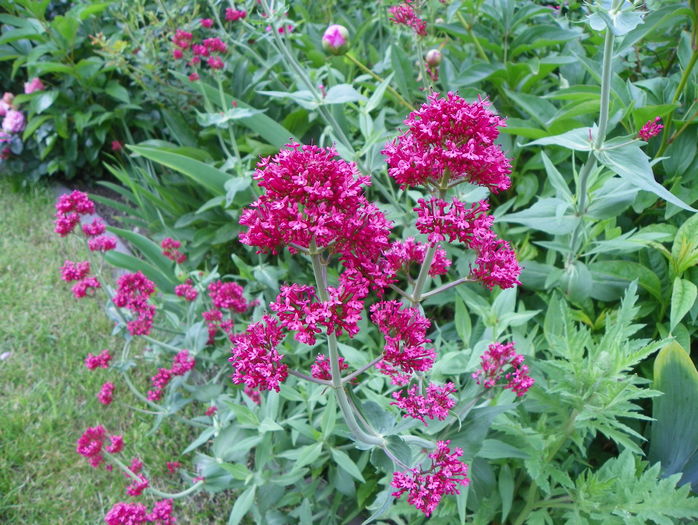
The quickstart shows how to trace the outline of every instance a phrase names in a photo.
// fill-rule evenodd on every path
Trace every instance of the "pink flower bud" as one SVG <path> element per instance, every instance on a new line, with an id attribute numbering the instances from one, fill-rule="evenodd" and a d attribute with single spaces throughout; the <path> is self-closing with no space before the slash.
<path id="1" fill-rule="evenodd" d="M 441 52 L 437 49 L 431 49 L 426 53 L 425 60 L 427 65 L 431 67 L 438 66 L 442 60 L 442 56 Z"/>
<path id="2" fill-rule="evenodd" d="M 28 82 L 24 84 L 24 90 L 25 94 L 29 94 L 33 93 L 37 91 L 41 91 L 45 89 L 45 87 L 42 82 L 37 76 Z"/>
<path id="3" fill-rule="evenodd" d="M 325 51 L 335 55 L 342 54 L 345 52 L 348 46 L 348 39 L 349 33 L 346 27 L 336 24 L 331 24 L 326 30 L 322 38 L 322 46 Z"/>

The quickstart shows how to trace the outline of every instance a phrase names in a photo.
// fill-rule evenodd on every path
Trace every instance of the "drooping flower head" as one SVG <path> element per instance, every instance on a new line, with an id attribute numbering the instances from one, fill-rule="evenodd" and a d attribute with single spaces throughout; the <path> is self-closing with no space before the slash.
<path id="1" fill-rule="evenodd" d="M 519 397 L 524 395 L 535 382 L 528 374 L 528 367 L 523 364 L 525 357 L 515 352 L 513 343 L 502 344 L 495 342 L 489 346 L 487 351 L 481 357 L 481 368 L 471 375 L 478 384 L 482 384 L 487 388 L 491 388 L 499 384 L 505 389 L 509 389 L 516 393 Z"/>
<path id="2" fill-rule="evenodd" d="M 402 4 L 391 6 L 388 10 L 390 16 L 390 20 L 394 23 L 400 25 L 404 25 L 413 29 L 416 34 L 420 36 L 426 36 L 427 34 L 425 21 L 419 17 L 412 6 L 411 7 L 412 0 L 404 0 Z"/>
<path id="3" fill-rule="evenodd" d="M 248 387 L 261 390 L 272 390 L 279 391 L 280 385 L 288 376 L 288 367 L 282 363 L 283 355 L 278 353 L 277 348 L 285 336 L 275 319 L 265 315 L 262 321 L 249 325 L 245 333 L 233 335 L 233 341 L 232 356 L 229 360 L 235 369 L 232 379 L 237 384 L 243 383 Z"/>
<path id="4" fill-rule="evenodd" d="M 395 472 L 392 482 L 392 486 L 399 489 L 391 495 L 399 498 L 403 493 L 408 492 L 408 503 L 424 513 L 427 517 L 431 515 L 440 502 L 444 495 L 451 495 L 460 494 L 459 486 L 467 486 L 470 482 L 468 476 L 468 466 L 457 459 L 464 454 L 461 448 L 455 448 L 452 453 L 449 447 L 450 441 L 439 441 L 435 451 L 429 454 L 431 461 L 431 467 L 426 470 L 415 468 L 410 469 L 404 472 Z"/>
<path id="5" fill-rule="evenodd" d="M 638 133 L 638 137 L 643 140 L 647 141 L 661 132 L 664 127 L 661 123 L 661 117 L 657 116 L 654 120 L 650 120 L 642 126 Z"/>
<path id="6" fill-rule="evenodd" d="M 404 122 L 408 128 L 401 136 L 386 145 L 383 151 L 389 166 L 388 172 L 402 187 L 426 185 L 437 186 L 443 177 L 447 176 L 451 184 L 460 181 L 466 181 L 486 187 L 495 193 L 509 188 L 511 167 L 509 161 L 495 141 L 499 133 L 499 127 L 505 126 L 505 121 L 487 109 L 490 103 L 482 98 L 471 104 L 453 92 L 449 92 L 445 98 L 439 98 L 439 93 L 433 93 L 419 110 L 412 112 Z"/>
<path id="7" fill-rule="evenodd" d="M 404 384 L 408 382 L 411 374 L 416 371 L 426 371 L 432 368 L 435 358 L 434 349 L 426 346 L 432 342 L 425 336 L 430 324 L 429 320 L 422 316 L 418 309 L 413 307 L 405 307 L 398 301 L 383 301 L 372 305 L 371 310 L 371 319 L 383 334 L 385 339 L 383 358 L 376 366 L 382 372 L 390 376 L 395 384 Z"/>

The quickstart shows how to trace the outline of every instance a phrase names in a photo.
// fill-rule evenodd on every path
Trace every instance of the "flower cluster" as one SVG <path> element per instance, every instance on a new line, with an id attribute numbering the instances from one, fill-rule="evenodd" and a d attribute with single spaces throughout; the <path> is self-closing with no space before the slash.
<path id="1" fill-rule="evenodd" d="M 76 451 L 81 455 L 87 458 L 91 466 L 96 468 L 104 461 L 103 450 L 110 453 L 119 453 L 123 448 L 123 440 L 121 436 L 116 435 L 108 436 L 106 429 L 101 425 L 97 425 L 99 426 L 87 428 L 80 438 L 77 441 Z M 110 444 L 105 446 L 105 442 L 109 436 Z"/>
<path id="2" fill-rule="evenodd" d="M 136 478 L 133 478 L 130 484 L 126 489 L 127 495 L 134 497 L 140 496 L 149 485 L 149 480 L 142 474 L 138 474 Z"/>
<path id="3" fill-rule="evenodd" d="M 406 384 L 413 372 L 430 370 L 433 365 L 435 358 L 434 349 L 426 347 L 432 341 L 425 336 L 430 324 L 429 320 L 422 316 L 417 308 L 404 307 L 399 301 L 383 301 L 372 305 L 371 310 L 371 319 L 378 327 L 384 336 L 385 342 L 382 361 L 375 366 L 385 374 L 391 376 L 393 383 L 398 384 Z"/>
<path id="4" fill-rule="evenodd" d="M 111 236 L 105 235 L 98 235 L 100 236 L 93 237 L 88 240 L 88 246 L 91 251 L 99 251 L 104 252 L 114 250 L 117 246 L 116 238 Z"/>
<path id="5" fill-rule="evenodd" d="M 113 299 L 114 304 L 120 308 L 125 308 L 132 312 L 136 318 L 126 324 L 130 335 L 149 335 L 152 326 L 156 308 L 148 302 L 149 297 L 156 291 L 153 282 L 148 279 L 140 272 L 123 274 L 118 280 L 116 293 Z"/>
<path id="6" fill-rule="evenodd" d="M 190 32 L 185 31 L 181 29 L 177 29 L 172 40 L 174 47 L 172 54 L 173 58 L 177 60 L 185 59 L 185 54 L 190 55 L 187 60 L 187 66 L 194 69 L 189 75 L 190 81 L 197 81 L 200 77 L 195 68 L 204 63 L 213 70 L 220 70 L 224 68 L 225 64 L 221 56 L 228 52 L 228 47 L 220 38 L 216 37 L 205 38 L 198 42 L 194 42 L 194 35 Z M 209 25 L 201 24 L 205 28 L 210 27 Z"/>
<path id="7" fill-rule="evenodd" d="M 283 339 L 284 335 L 276 320 L 269 316 L 264 316 L 260 322 L 249 325 L 244 333 L 234 335 L 232 339 L 233 343 L 232 356 L 229 360 L 235 369 L 232 379 L 237 384 L 244 383 L 247 387 L 263 390 L 280 390 L 280 383 L 284 381 L 288 374 L 287 366 L 281 362 L 284 357 L 277 352 L 277 347 Z"/>
<path id="8" fill-rule="evenodd" d="M 423 263 L 428 248 L 427 244 L 417 242 L 411 237 L 403 241 L 396 241 L 391 244 L 389 249 L 383 254 L 386 262 L 386 272 L 390 275 L 394 276 L 403 271 L 408 277 L 410 273 L 411 264 L 420 265 Z M 453 262 L 448 258 L 444 249 L 439 247 L 436 251 L 428 273 L 430 276 L 445 275 Z"/>
<path id="9" fill-rule="evenodd" d="M 226 8 L 225 13 L 225 21 L 236 21 L 247 17 L 247 11 L 243 10 L 236 10 L 232 8 Z"/>
<path id="10" fill-rule="evenodd" d="M 481 368 L 471 375 L 478 384 L 483 384 L 485 388 L 491 388 L 502 383 L 504 388 L 512 390 L 518 396 L 523 396 L 534 383 L 534 379 L 528 375 L 528 367 L 523 364 L 525 357 L 515 352 L 513 343 L 504 344 L 492 343 L 481 357 Z"/>
<path id="11" fill-rule="evenodd" d="M 369 279 L 372 285 L 381 286 L 378 282 L 382 275 L 377 262 L 381 254 L 389 245 L 388 241 L 391 225 L 377 207 L 368 203 L 361 186 L 370 184 L 370 178 L 359 174 L 354 164 L 336 158 L 336 149 L 293 143 L 275 156 L 262 159 L 254 176 L 266 192 L 241 214 L 240 223 L 249 228 L 239 236 L 242 243 L 260 248 L 260 252 L 278 253 L 279 249 L 285 246 L 293 253 L 299 250 L 310 251 L 329 250 L 339 256 L 345 268 L 357 271 Z"/>
<path id="12" fill-rule="evenodd" d="M 445 98 L 439 98 L 439 93 L 433 93 L 419 110 L 413 111 L 404 122 L 408 129 L 395 140 L 387 144 L 383 151 L 387 158 L 390 176 L 403 187 L 423 185 L 437 187 L 446 182 L 453 184 L 464 181 L 484 186 L 494 193 L 510 188 L 511 165 L 499 146 L 494 142 L 499 134 L 499 127 L 505 126 L 505 120 L 488 110 L 489 102 L 481 99 L 470 104 L 453 92 L 449 92 Z"/>
<path id="13" fill-rule="evenodd" d="M 104 349 L 100 354 L 96 355 L 89 353 L 84 362 L 86 367 L 90 370 L 94 370 L 97 368 L 108 368 L 112 357 L 108 349 Z"/>
<path id="14" fill-rule="evenodd" d="M 654 120 L 651 120 L 644 124 L 638 133 L 638 137 L 643 140 L 647 141 L 661 132 L 664 127 L 661 123 L 661 117 L 657 116 Z"/>
<path id="15" fill-rule="evenodd" d="M 86 223 L 82 224 L 82 230 L 85 236 L 89 238 L 92 237 L 96 237 L 102 235 L 106 231 L 106 227 L 103 221 L 99 217 L 95 217 L 91 223 Z"/>
<path id="16" fill-rule="evenodd" d="M 315 361 L 311 366 L 311 375 L 315 378 L 329 381 L 332 379 L 331 368 L 331 364 L 329 358 L 324 354 L 318 354 Z M 348 365 L 342 357 L 339 357 L 338 362 L 340 371 L 348 369 Z"/>
<path id="17" fill-rule="evenodd" d="M 410 417 L 420 420 L 426 425 L 424 418 L 443 420 L 447 418 L 449 412 L 455 405 L 455 400 L 448 396 L 455 393 L 455 386 L 451 383 L 441 386 L 432 383 L 427 386 L 426 393 L 426 397 L 419 394 L 419 385 L 414 385 L 406 391 L 397 391 L 392 394 L 395 401 L 390 404 L 395 405 L 406 412 L 404 417 Z"/>
<path id="18" fill-rule="evenodd" d="M 464 454 L 460 448 L 455 448 L 452 453 L 449 447 L 450 441 L 439 441 L 435 451 L 428 456 L 431 460 L 431 467 L 427 470 L 421 470 L 417 468 L 412 468 L 405 472 L 395 472 L 392 482 L 392 486 L 399 489 L 391 495 L 400 498 L 404 492 L 408 492 L 408 503 L 424 513 L 427 517 L 431 515 L 444 495 L 460 494 L 458 486 L 467 486 L 470 482 L 468 476 L 468 466 L 457 459 Z"/>
<path id="19" fill-rule="evenodd" d="M 195 358 L 191 357 L 188 350 L 183 350 L 175 355 L 171 368 L 160 368 L 155 376 L 151 378 L 153 389 L 148 391 L 147 396 L 148 400 L 153 401 L 157 401 L 161 399 L 164 393 L 164 390 L 172 379 L 177 376 L 183 376 L 195 367 Z"/>
<path id="20" fill-rule="evenodd" d="M 223 312 L 215 308 L 211 310 L 202 312 L 202 316 L 207 322 L 208 332 L 209 336 L 207 344 L 211 345 L 215 342 L 215 338 L 219 329 L 221 330 L 230 337 L 234 324 L 233 319 L 223 319 Z"/>
<path id="21" fill-rule="evenodd" d="M 407 26 L 412 28 L 417 35 L 422 36 L 426 36 L 427 34 L 425 21 L 418 16 L 411 4 L 413 0 L 404 0 L 402 4 L 391 6 L 388 10 L 390 15 L 390 19 L 393 23 Z"/>
<path id="22" fill-rule="evenodd" d="M 24 84 L 24 94 L 31 94 L 35 92 L 42 91 L 46 88 L 40 78 L 36 77 L 29 81 Z"/>
<path id="23" fill-rule="evenodd" d="M 69 282 L 78 281 L 72 288 L 73 295 L 77 298 L 82 298 L 88 295 L 94 295 L 94 291 L 102 286 L 97 278 L 93 276 L 89 276 L 90 270 L 90 265 L 89 261 L 84 261 L 75 263 L 67 259 L 61 269 L 61 277 L 64 281 Z"/>
<path id="24" fill-rule="evenodd" d="M 179 264 L 181 264 L 187 260 L 187 256 L 178 250 L 181 246 L 181 242 L 168 237 L 161 242 L 162 254 L 169 259 Z"/>
<path id="25" fill-rule="evenodd" d="M 320 327 L 324 327 L 328 334 L 341 335 L 346 332 L 352 338 L 359 330 L 358 325 L 363 307 L 363 300 L 369 292 L 364 279 L 359 279 L 352 281 L 343 279 L 337 287 L 327 287 L 328 301 L 317 301 L 315 290 L 312 286 L 296 284 L 282 286 L 275 302 L 270 304 L 270 309 L 276 313 L 280 323 L 283 327 L 296 332 L 295 339 L 301 342 L 312 345 L 316 342 L 315 336 L 322 331 Z"/>
<path id="26" fill-rule="evenodd" d="M 458 240 L 475 251 L 477 256 L 471 275 L 474 279 L 481 280 L 490 290 L 496 285 L 502 288 L 509 288 L 519 284 L 518 277 L 521 271 L 514 252 L 507 242 L 498 238 L 492 229 L 494 218 L 486 213 L 489 208 L 487 201 L 476 202 L 468 207 L 462 202 L 455 198 L 450 203 L 438 198 L 420 199 L 416 208 L 417 217 L 416 228 L 427 237 L 432 244 L 447 239 L 451 242 Z"/>
<path id="27" fill-rule="evenodd" d="M 114 383 L 110 382 L 107 382 L 102 385 L 100 392 L 98 392 L 97 397 L 100 403 L 104 405 L 110 405 L 113 400 L 113 395 L 115 387 Z"/>
<path id="28" fill-rule="evenodd" d="M 160 501 L 156 502 L 151 513 L 148 513 L 147 508 L 142 503 L 130 503 L 120 502 L 115 504 L 106 515 L 104 519 L 106 525 L 139 525 L 149 523 L 156 525 L 172 525 L 176 524 L 176 519 L 172 514 L 173 508 L 171 499 L 165 499 Z"/>
<path id="29" fill-rule="evenodd" d="M 239 313 L 245 312 L 250 306 L 243 294 L 243 287 L 236 283 L 230 282 L 215 281 L 209 284 L 208 293 L 214 307 L 218 309 L 229 309 Z"/>
<path id="30" fill-rule="evenodd" d="M 80 217 L 83 215 L 93 214 L 95 209 L 94 204 L 84 192 L 76 190 L 71 193 L 61 195 L 56 202 L 55 231 L 59 236 L 63 237 L 71 233 L 80 221 Z"/>
<path id="31" fill-rule="evenodd" d="M 198 293 L 191 280 L 187 280 L 187 282 L 183 284 L 175 286 L 174 291 L 177 296 L 182 297 L 187 301 L 193 301 L 198 297 Z"/>

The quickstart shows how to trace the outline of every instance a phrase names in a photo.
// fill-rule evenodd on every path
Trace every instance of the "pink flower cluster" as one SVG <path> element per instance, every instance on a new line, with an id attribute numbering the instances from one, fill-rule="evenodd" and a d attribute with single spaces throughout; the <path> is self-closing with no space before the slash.
<path id="1" fill-rule="evenodd" d="M 413 0 L 404 0 L 402 4 L 391 6 L 388 10 L 390 15 L 390 19 L 393 23 L 407 26 L 412 28 L 417 35 L 422 36 L 426 36 L 427 34 L 425 21 L 418 16 L 411 4 Z"/>
<path id="2" fill-rule="evenodd" d="M 215 281 L 209 284 L 208 293 L 214 307 L 220 309 L 229 309 L 239 313 L 245 312 L 250 306 L 243 294 L 244 290 L 239 284 L 232 282 Z"/>
<path id="3" fill-rule="evenodd" d="M 24 85 L 24 94 L 31 94 L 38 91 L 42 91 L 46 88 L 40 78 L 36 77 L 27 82 Z"/>
<path id="4" fill-rule="evenodd" d="M 329 358 L 324 354 L 318 354 L 315 361 L 311 366 L 311 375 L 315 378 L 329 381 L 332 379 L 331 368 L 331 364 Z M 348 369 L 348 365 L 342 357 L 339 358 L 338 362 L 340 371 L 343 370 Z"/>
<path id="5" fill-rule="evenodd" d="M 138 474 L 137 477 L 132 479 L 130 485 L 126 489 L 127 495 L 134 497 L 140 496 L 149 486 L 149 480 L 142 474 Z"/>
<path id="6" fill-rule="evenodd" d="M 147 396 L 148 400 L 153 401 L 157 401 L 161 399 L 164 393 L 164 390 L 172 379 L 177 376 L 183 376 L 195 367 L 195 358 L 191 357 L 188 350 L 182 350 L 174 356 L 172 365 L 170 369 L 160 368 L 155 376 L 151 378 L 153 389 L 148 391 Z"/>
<path id="7" fill-rule="evenodd" d="M 228 47 L 219 37 L 204 38 L 200 43 L 194 43 L 194 37 L 192 33 L 185 31 L 181 29 L 177 29 L 172 40 L 175 47 L 172 53 L 173 58 L 177 60 L 184 59 L 186 53 L 191 53 L 191 57 L 187 61 L 187 65 L 195 70 L 189 76 L 190 81 L 194 81 L 199 79 L 199 73 L 194 69 L 204 62 L 213 70 L 218 70 L 223 69 L 225 65 L 220 55 L 225 55 L 228 51 Z"/>
<path id="8" fill-rule="evenodd" d="M 395 277 L 399 272 L 404 272 L 408 277 L 410 274 L 411 265 L 421 265 L 428 249 L 428 244 L 420 243 L 410 237 L 404 241 L 396 241 L 391 244 L 389 249 L 383 254 L 386 262 L 386 272 Z M 436 251 L 433 261 L 429 270 L 429 276 L 445 275 L 453 262 L 448 258 L 444 249 L 439 247 Z"/>
<path id="9" fill-rule="evenodd" d="M 209 345 L 214 344 L 216 335 L 217 335 L 219 329 L 221 330 L 230 337 L 235 322 L 231 319 L 223 319 L 223 312 L 215 308 L 211 310 L 203 312 L 202 316 L 207 322 L 208 331 L 209 337 L 207 343 Z"/>
<path id="10" fill-rule="evenodd" d="M 96 289 L 100 288 L 101 284 L 97 278 L 93 276 L 89 276 L 90 268 L 90 261 L 74 262 L 66 260 L 63 267 L 60 268 L 61 272 L 61 278 L 67 282 L 78 281 L 72 288 L 73 295 L 77 298 L 82 298 L 88 295 L 93 296 Z"/>
<path id="11" fill-rule="evenodd" d="M 110 405 L 113 400 L 113 395 L 115 387 L 114 383 L 110 382 L 107 382 L 102 385 L 100 392 L 97 395 L 99 402 L 104 405 Z"/>
<path id="12" fill-rule="evenodd" d="M 125 308 L 132 312 L 137 319 L 127 322 L 127 327 L 131 335 L 148 335 L 152 327 L 156 308 L 148 302 L 149 297 L 156 291 L 153 282 L 148 279 L 140 272 L 125 274 L 117 280 L 117 289 L 113 301 L 116 306 L 120 308 Z"/>
<path id="13" fill-rule="evenodd" d="M 84 223 L 82 226 L 82 230 L 86 237 L 96 237 L 102 235 L 106 230 L 106 226 L 100 218 L 96 217 L 91 223 Z"/>
<path id="14" fill-rule="evenodd" d="M 477 253 L 477 257 L 470 276 L 481 281 L 487 288 L 492 289 L 495 285 L 505 289 L 519 284 L 518 277 L 521 271 L 514 252 L 506 241 L 499 239 L 491 229 L 495 218 L 485 213 L 490 208 L 486 200 L 475 203 L 468 207 L 456 198 L 449 203 L 441 199 L 433 197 L 427 200 L 420 199 L 415 210 L 418 216 L 416 226 L 419 232 L 427 235 L 430 242 L 435 243 L 447 239 L 451 242 L 458 240 Z"/>
<path id="15" fill-rule="evenodd" d="M 187 280 L 187 282 L 183 284 L 175 286 L 174 292 L 177 296 L 182 297 L 187 301 L 193 301 L 198 297 L 198 293 L 191 280 Z"/>
<path id="16" fill-rule="evenodd" d="M 311 286 L 296 284 L 282 286 L 275 302 L 270 304 L 270 309 L 276 313 L 282 326 L 290 330 L 296 331 L 295 340 L 311 345 L 316 343 L 315 335 L 322 332 L 321 326 L 325 328 L 328 334 L 335 334 L 339 336 L 345 332 L 352 338 L 359 330 L 358 325 L 363 307 L 363 300 L 369 292 L 362 279 L 355 281 L 340 282 L 339 287 L 327 287 L 329 299 L 324 302 L 317 300 L 315 289 Z"/>
<path id="17" fill-rule="evenodd" d="M 281 362 L 284 357 L 277 352 L 277 347 L 283 339 L 284 335 L 276 320 L 269 316 L 264 316 L 262 321 L 249 325 L 245 333 L 237 334 L 232 337 L 233 344 L 231 362 L 235 370 L 232 380 L 238 384 L 243 383 L 247 386 L 254 389 L 279 391 L 281 383 L 287 378 L 288 372 L 287 366 Z"/>
<path id="18" fill-rule="evenodd" d="M 178 250 L 181 246 L 181 242 L 168 237 L 161 242 L 162 254 L 169 259 L 179 264 L 181 264 L 187 260 L 187 256 Z"/>
<path id="19" fill-rule="evenodd" d="M 511 165 L 499 146 L 494 142 L 499 134 L 499 127 L 505 126 L 505 120 L 488 110 L 489 102 L 481 99 L 470 104 L 453 92 L 449 92 L 445 98 L 440 98 L 438 93 L 431 94 L 419 110 L 412 112 L 404 122 L 408 129 L 395 140 L 387 144 L 383 151 L 389 164 L 389 174 L 403 187 L 424 185 L 438 187 L 444 177 L 452 185 L 462 180 L 484 186 L 494 193 L 508 189 L 511 183 L 509 176 Z"/>
<path id="20" fill-rule="evenodd" d="M 108 368 L 112 357 L 108 349 L 104 349 L 100 354 L 96 355 L 89 353 L 84 362 L 86 367 L 90 370 L 94 370 L 97 368 Z"/>
<path id="21" fill-rule="evenodd" d="M 225 13 L 225 21 L 236 21 L 247 17 L 247 11 L 243 10 L 236 10 L 232 8 L 226 8 Z"/>
<path id="22" fill-rule="evenodd" d="M 176 524 L 176 518 L 172 515 L 173 507 L 171 499 L 165 499 L 160 501 L 156 502 L 151 513 L 148 513 L 147 508 L 142 503 L 130 503 L 120 502 L 115 504 L 106 515 L 104 519 L 106 525 L 139 525 L 149 523 L 156 525 L 172 525 Z"/>
<path id="23" fill-rule="evenodd" d="M 80 216 L 94 213 L 95 209 L 94 203 L 90 200 L 86 193 L 76 190 L 71 193 L 61 195 L 56 202 L 55 231 L 62 237 L 68 235 L 80 221 Z"/>
<path id="24" fill-rule="evenodd" d="M 24 114 L 20 111 L 13 109 L 8 109 L 5 114 L 2 123 L 2 129 L 4 132 L 13 134 L 20 133 L 25 129 L 26 121 Z"/>
<path id="25" fill-rule="evenodd" d="M 426 425 L 424 418 L 444 420 L 447 418 L 449 411 L 455 406 L 456 400 L 448 396 L 455 393 L 455 386 L 451 383 L 441 386 L 432 383 L 427 386 L 425 397 L 419 394 L 419 385 L 414 385 L 406 391 L 396 391 L 392 395 L 395 400 L 391 405 L 395 405 L 406 412 L 404 417 L 410 417 L 420 420 Z"/>
<path id="26" fill-rule="evenodd" d="M 379 370 L 392 378 L 393 384 L 406 384 L 413 372 L 430 370 L 435 360 L 435 350 L 426 346 L 432 342 L 426 336 L 426 332 L 430 326 L 429 320 L 422 316 L 416 307 L 405 307 L 398 301 L 383 301 L 372 305 L 371 310 L 371 319 L 383 334 L 385 339 L 383 354 L 383 360 L 376 365 Z"/>
<path id="27" fill-rule="evenodd" d="M 471 375 L 478 384 L 482 384 L 488 389 L 502 383 L 504 388 L 512 390 L 518 396 L 523 396 L 533 385 L 535 381 L 528 374 L 528 367 L 523 364 L 525 357 L 515 352 L 513 343 L 501 344 L 495 342 L 489 346 L 487 351 L 481 356 L 481 368 Z"/>
<path id="28" fill-rule="evenodd" d="M 122 451 L 123 447 L 123 438 L 119 435 L 114 435 L 108 436 L 106 429 L 101 425 L 97 425 L 99 426 L 87 428 L 80 438 L 77 441 L 76 451 L 81 455 L 87 458 L 91 466 L 95 468 L 99 466 L 104 460 L 103 451 L 114 454 Z M 106 445 L 104 444 L 109 436 L 110 444 Z"/>
<path id="29" fill-rule="evenodd" d="M 661 123 L 661 117 L 657 116 L 654 120 L 651 120 L 644 124 L 638 133 L 638 137 L 643 140 L 647 141 L 661 132 L 664 127 Z"/>
<path id="30" fill-rule="evenodd" d="M 467 486 L 470 482 L 468 476 L 468 466 L 457 459 L 464 454 L 461 448 L 455 448 L 452 454 L 449 447 L 450 441 L 438 441 L 436 450 L 428 455 L 431 460 L 431 467 L 427 470 L 422 470 L 415 468 L 410 469 L 404 472 L 395 472 L 392 482 L 392 486 L 399 489 L 391 495 L 400 498 L 406 491 L 408 495 L 408 503 L 424 513 L 427 517 L 431 515 L 444 495 L 460 494 L 458 486 Z"/>
<path id="31" fill-rule="evenodd" d="M 260 252 L 278 253 L 279 249 L 285 246 L 293 253 L 299 250 L 329 250 L 339 256 L 345 268 L 357 271 L 370 280 L 372 287 L 386 284 L 379 281 L 385 277 L 377 262 L 381 254 L 389 245 L 388 241 L 391 225 L 377 207 L 369 203 L 363 193 L 362 186 L 370 184 L 370 178 L 359 174 L 354 164 L 336 158 L 336 149 L 291 143 L 276 156 L 261 159 L 254 177 L 266 192 L 242 212 L 240 223 L 249 228 L 239 236 L 242 243 L 260 248 Z"/>

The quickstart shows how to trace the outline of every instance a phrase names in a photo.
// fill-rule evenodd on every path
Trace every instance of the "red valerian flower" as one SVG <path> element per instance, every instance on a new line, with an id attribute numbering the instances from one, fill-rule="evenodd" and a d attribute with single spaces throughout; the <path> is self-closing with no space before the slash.
<path id="1" fill-rule="evenodd" d="M 395 400 L 391 405 L 395 405 L 406 412 L 404 417 L 410 417 L 420 420 L 426 425 L 424 418 L 444 420 L 447 418 L 449 412 L 456 404 L 456 400 L 448 396 L 455 393 L 455 386 L 451 383 L 442 386 L 430 383 L 426 390 L 426 397 L 419 394 L 419 385 L 414 385 L 406 391 L 396 391 L 392 395 Z"/>
<path id="2" fill-rule="evenodd" d="M 178 250 L 181 246 L 181 242 L 173 239 L 169 237 L 167 237 L 161 241 L 162 254 L 169 259 L 179 264 L 183 263 L 187 260 L 187 256 Z"/>
<path id="3" fill-rule="evenodd" d="M 528 367 L 523 364 L 525 357 L 515 352 L 513 343 L 502 344 L 495 342 L 489 346 L 487 351 L 481 357 L 481 368 L 471 375 L 478 384 L 482 384 L 488 389 L 500 384 L 506 389 L 510 389 L 518 396 L 523 396 L 533 385 L 535 381 L 528 374 Z"/>
<path id="4" fill-rule="evenodd" d="M 104 349 L 101 353 L 96 356 L 91 353 L 89 353 L 85 360 L 85 366 L 90 370 L 94 370 L 97 368 L 108 368 L 112 357 L 108 349 Z"/>
<path id="5" fill-rule="evenodd" d="M 412 264 L 417 265 L 421 265 L 428 249 L 428 245 L 414 240 L 411 236 L 404 241 L 396 241 L 391 244 L 389 249 L 384 254 L 388 273 L 394 277 L 400 270 L 410 276 L 409 270 Z M 444 249 L 439 247 L 436 251 L 435 255 L 428 273 L 430 276 L 445 275 L 453 262 L 448 258 Z"/>
<path id="6" fill-rule="evenodd" d="M 468 466 L 457 459 L 464 454 L 461 448 L 457 448 L 451 453 L 449 446 L 450 441 L 438 441 L 436 450 L 428 455 L 431 460 L 431 467 L 426 470 L 415 468 L 410 469 L 404 472 L 395 472 L 391 485 L 399 490 L 391 494 L 399 498 L 403 493 L 408 492 L 408 503 L 424 513 L 427 517 L 432 514 L 444 495 L 451 495 L 460 494 L 459 486 L 467 486 L 470 482 L 468 476 Z"/>
<path id="7" fill-rule="evenodd" d="M 110 405 L 113 400 L 113 394 L 115 386 L 113 382 L 108 382 L 103 384 L 100 391 L 97 395 L 98 401 L 104 405 Z"/>
<path id="8" fill-rule="evenodd" d="M 422 316 L 418 309 L 414 307 L 405 307 L 398 301 L 383 301 L 372 305 L 371 310 L 371 319 L 384 335 L 385 341 L 382 361 L 375 366 L 384 373 L 391 376 L 394 384 L 406 384 L 409 380 L 410 374 L 416 371 L 426 371 L 432 368 L 435 358 L 434 349 L 425 347 L 432 342 L 425 336 L 430 324 L 429 320 Z"/>
<path id="9" fill-rule="evenodd" d="M 511 183 L 509 176 L 511 165 L 499 146 L 493 142 L 499 134 L 499 127 L 505 126 L 505 121 L 487 109 L 489 102 L 481 99 L 471 104 L 453 92 L 449 92 L 445 98 L 439 98 L 439 93 L 433 93 L 419 110 L 413 111 L 404 122 L 408 128 L 401 136 L 386 145 L 383 151 L 389 166 L 388 173 L 404 188 L 410 186 L 428 186 L 437 187 L 444 176 L 451 185 L 460 181 L 465 181 L 486 187 L 494 193 L 508 189 Z"/>
<path id="10" fill-rule="evenodd" d="M 67 260 L 66 260 L 63 267 L 60 268 L 61 272 L 61 278 L 67 282 L 83 280 L 90 272 L 90 262 L 88 261 L 77 262 L 77 263 Z"/>
<path id="11" fill-rule="evenodd" d="M 661 117 L 657 116 L 654 120 L 651 120 L 644 124 L 638 133 L 638 137 L 643 140 L 647 141 L 661 132 L 664 127 L 661 123 Z"/>
<path id="12" fill-rule="evenodd" d="M 225 15 L 225 21 L 235 21 L 246 18 L 247 14 L 246 10 L 236 10 L 232 8 L 226 8 Z"/>
<path id="13" fill-rule="evenodd" d="M 238 384 L 243 383 L 249 387 L 262 390 L 280 390 L 280 384 L 288 377 L 288 367 L 282 363 L 283 355 L 278 354 L 277 347 L 283 339 L 284 335 L 276 320 L 269 316 L 264 316 L 262 321 L 249 325 L 245 333 L 233 335 L 232 340 L 234 345 L 232 349 L 232 356 L 229 360 L 235 370 L 231 380 Z"/>
<path id="14" fill-rule="evenodd" d="M 392 6 L 388 9 L 390 15 L 390 19 L 393 23 L 410 27 L 414 30 L 417 35 L 422 36 L 427 36 L 426 24 L 416 13 L 414 9 L 410 4 L 413 0 L 404 0 L 403 4 Z"/>
<path id="15" fill-rule="evenodd" d="M 324 354 L 319 354 L 316 358 L 315 362 L 311 366 L 311 373 L 312 377 L 329 381 L 332 379 L 331 368 L 331 364 L 329 358 Z M 338 360 L 340 371 L 348 369 L 349 365 L 345 362 L 344 358 L 340 356 Z"/>

